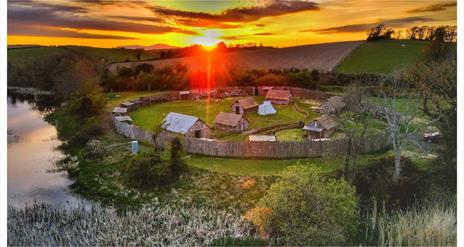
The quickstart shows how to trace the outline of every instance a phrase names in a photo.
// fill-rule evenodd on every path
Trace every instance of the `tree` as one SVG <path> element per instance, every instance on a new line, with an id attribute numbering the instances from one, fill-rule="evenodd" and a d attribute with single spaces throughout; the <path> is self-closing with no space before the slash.
<path id="1" fill-rule="evenodd" d="M 393 34 L 396 32 L 394 30 L 390 28 L 386 28 L 385 24 L 380 24 L 368 30 L 367 35 L 368 35 L 367 40 L 369 41 L 373 41 L 387 39 L 391 39 Z"/>
<path id="2" fill-rule="evenodd" d="M 146 153 L 140 153 L 134 157 L 130 161 L 125 168 L 125 180 L 126 184 L 130 186 L 138 189 L 143 191 L 147 191 L 154 190 L 157 188 L 166 186 L 173 182 L 172 175 L 168 165 L 165 161 L 163 161 L 159 155 L 153 152 L 148 152 Z"/>
<path id="3" fill-rule="evenodd" d="M 184 172 L 188 169 L 186 165 L 183 161 L 181 157 L 183 150 L 182 144 L 179 138 L 178 139 L 177 137 L 172 140 L 171 145 L 171 162 L 170 167 L 172 175 L 177 178 L 178 177 Z"/>
<path id="4" fill-rule="evenodd" d="M 265 196 L 259 202 L 257 208 L 262 210 L 254 209 L 254 211 L 265 212 L 260 214 L 253 214 L 253 209 L 247 215 L 249 219 L 267 232 L 273 238 L 280 240 L 276 245 L 340 245 L 347 244 L 350 237 L 356 230 L 358 212 L 355 191 L 346 181 L 326 178 L 322 176 L 321 171 L 308 164 L 291 166 L 284 170 L 276 183 L 272 184 Z"/>
<path id="5" fill-rule="evenodd" d="M 415 125 L 417 112 L 418 109 L 417 104 L 419 101 L 417 90 L 411 90 L 410 85 L 400 76 L 395 75 L 385 79 L 385 80 L 382 84 L 382 94 L 383 98 L 382 107 L 382 114 L 388 126 L 387 130 L 390 136 L 390 140 L 392 144 L 395 158 L 395 167 L 392 180 L 397 181 L 401 174 L 401 158 L 402 152 L 407 143 L 414 142 L 414 137 L 419 129 L 419 126 Z M 407 103 L 403 104 L 399 101 L 407 99 Z M 402 110 L 401 115 L 399 112 L 400 107 Z"/>

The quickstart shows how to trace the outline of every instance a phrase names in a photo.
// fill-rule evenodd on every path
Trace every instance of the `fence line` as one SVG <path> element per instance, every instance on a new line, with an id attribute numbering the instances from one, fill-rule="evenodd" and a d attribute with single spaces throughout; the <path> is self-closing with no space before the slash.
<path id="1" fill-rule="evenodd" d="M 335 139 L 323 141 L 308 140 L 297 142 L 263 142 L 235 141 L 215 140 L 196 138 L 188 138 L 182 137 L 181 140 L 186 152 L 193 154 L 200 154 L 209 156 L 243 158 L 261 158 L 270 159 L 299 158 L 318 157 L 336 155 L 343 155 L 346 153 L 349 143 L 348 139 Z M 168 146 L 176 135 L 165 131 L 155 135 L 150 131 L 144 130 L 134 125 L 118 121 L 114 118 L 112 118 L 113 125 L 117 133 L 131 139 L 148 143 L 158 148 Z M 353 147 L 355 152 L 360 153 L 367 153 L 384 150 L 389 147 L 391 143 L 387 133 L 381 133 L 353 140 Z M 180 99 L 178 91 L 167 91 L 152 96 L 140 97 L 135 109 L 141 106 Z M 276 86 L 274 88 L 291 90 L 294 96 L 324 99 L 327 95 L 313 90 L 293 87 Z M 268 129 L 283 129 L 298 125 L 298 123 L 287 123 L 268 127 L 258 130 L 251 130 L 250 133 L 262 132 Z M 257 93 L 261 95 L 265 87 L 256 87 Z M 225 89 L 232 90 L 240 87 L 231 87 Z M 371 111 L 377 113 L 379 109 L 372 109 Z M 247 92 L 252 90 L 248 87 L 246 87 Z"/>
<path id="2" fill-rule="evenodd" d="M 270 159 L 299 158 L 318 157 L 336 155 L 344 155 L 348 147 L 348 139 L 335 139 L 323 141 L 319 141 L 309 140 L 297 142 L 261 142 L 212 140 L 197 138 L 181 138 L 186 152 L 193 154 L 200 154 L 209 156 L 243 158 L 263 158 Z M 165 132 L 155 135 L 149 131 L 143 130 L 136 126 L 126 123 L 113 120 L 116 132 L 131 139 L 149 143 L 157 147 L 164 147 L 170 144 L 175 135 Z M 380 134 L 368 136 L 362 139 L 357 139 L 353 140 L 353 146 L 355 151 L 359 153 L 367 153 L 384 150 L 391 145 L 387 134 L 382 133 Z"/>

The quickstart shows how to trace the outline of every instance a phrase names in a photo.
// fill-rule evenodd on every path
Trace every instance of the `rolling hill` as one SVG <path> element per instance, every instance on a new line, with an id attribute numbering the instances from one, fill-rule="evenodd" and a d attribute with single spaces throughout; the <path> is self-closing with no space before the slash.
<path id="1" fill-rule="evenodd" d="M 384 41 L 366 42 L 354 49 L 335 69 L 338 72 L 352 74 L 370 73 L 375 74 L 385 74 L 393 72 L 394 70 L 410 64 L 420 58 L 427 48 L 430 43 L 427 41 L 403 40 L 390 40 Z"/>
<path id="2" fill-rule="evenodd" d="M 321 71 L 330 71 L 341 61 L 355 48 L 364 42 L 362 41 L 352 41 L 348 42 L 343 42 L 329 43 L 281 48 L 266 48 L 255 50 L 247 50 L 227 52 L 200 56 L 196 56 L 168 59 L 149 61 L 115 63 L 108 67 L 112 72 L 121 67 L 136 65 L 142 63 L 149 63 L 156 67 L 163 67 L 169 65 L 183 64 L 187 66 L 190 71 L 204 71 L 210 65 L 224 69 L 238 67 L 246 69 L 281 69 L 288 68 L 311 69 L 317 69 Z"/>

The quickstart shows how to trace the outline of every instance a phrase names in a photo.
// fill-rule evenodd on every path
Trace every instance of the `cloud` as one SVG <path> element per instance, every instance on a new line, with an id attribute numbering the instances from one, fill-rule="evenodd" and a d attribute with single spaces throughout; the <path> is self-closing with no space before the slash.
<path id="1" fill-rule="evenodd" d="M 8 35 L 31 36 L 61 37 L 75 38 L 92 39 L 134 39 L 136 38 L 122 36 L 112 35 L 92 34 L 88 33 L 78 32 L 67 30 L 62 30 L 43 27 L 38 26 L 24 25 L 18 24 L 8 23 Z"/>
<path id="2" fill-rule="evenodd" d="M 8 7 L 8 22 L 25 25 L 45 26 L 59 28 L 88 29 L 106 31 L 117 31 L 150 34 L 160 34 L 174 32 L 188 34 L 196 34 L 195 32 L 181 29 L 165 25 L 152 25 L 126 21 L 124 20 L 139 21 L 150 21 L 154 22 L 163 21 L 163 19 L 146 17 L 123 17 L 119 16 L 119 20 L 109 20 L 101 18 L 97 19 L 84 14 L 88 11 L 83 7 L 67 5 L 55 5 L 39 2 L 12 2 Z"/>
<path id="3" fill-rule="evenodd" d="M 268 32 L 262 32 L 253 34 L 254 35 L 267 36 L 272 35 L 276 35 L 274 33 Z"/>
<path id="4" fill-rule="evenodd" d="M 13 4 L 8 6 L 8 22 L 26 25 L 36 25 L 60 28 L 85 29 L 108 31 L 116 31 L 131 32 L 149 34 L 161 34 L 171 32 L 175 32 L 189 34 L 196 34 L 195 32 L 184 30 L 174 27 L 162 25 L 153 25 L 129 22 L 123 20 L 117 21 L 115 20 L 99 19 L 80 14 L 85 12 L 81 7 L 77 7 L 57 5 L 51 5 L 32 2 L 35 4 L 20 4 L 22 5 Z M 132 20 L 137 22 L 137 17 Z M 149 19 L 152 20 L 161 20 L 159 19 Z M 73 11 L 77 11 L 78 15 Z"/>
<path id="5" fill-rule="evenodd" d="M 449 7 L 453 7 L 457 6 L 457 2 L 449 2 L 445 3 L 441 3 L 428 5 L 424 7 L 412 9 L 407 11 L 407 13 L 414 13 L 431 12 L 435 12 L 444 10 L 448 8 Z"/>
<path id="6" fill-rule="evenodd" d="M 226 9 L 221 14 L 214 14 L 203 12 L 196 12 L 179 10 L 156 6 L 152 8 L 155 13 L 166 17 L 181 18 L 186 18 L 219 22 L 248 22 L 258 20 L 264 17 L 268 17 L 284 15 L 298 12 L 319 10 L 318 6 L 315 2 L 298 0 L 293 1 L 287 0 L 277 1 L 279 0 L 274 0 L 265 5 L 257 6 Z"/>
<path id="7" fill-rule="evenodd" d="M 229 41 L 238 40 L 242 40 L 247 38 L 249 36 L 242 35 L 238 35 L 236 36 L 220 36 L 219 39 L 224 40 L 231 40 Z"/>
<path id="8" fill-rule="evenodd" d="M 376 22 L 368 23 L 355 24 L 339 26 L 320 29 L 312 29 L 302 30 L 299 32 L 315 32 L 321 34 L 335 33 L 344 32 L 361 32 L 366 31 L 369 29 L 382 23 L 389 27 L 402 27 L 407 24 L 415 23 L 416 22 L 433 21 L 433 18 L 425 17 L 406 17 L 404 18 L 392 19 L 380 20 Z"/>

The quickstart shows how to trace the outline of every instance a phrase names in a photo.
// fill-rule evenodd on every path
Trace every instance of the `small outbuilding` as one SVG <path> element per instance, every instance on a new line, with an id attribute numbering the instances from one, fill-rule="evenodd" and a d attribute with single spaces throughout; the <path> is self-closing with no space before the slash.
<path id="1" fill-rule="evenodd" d="M 161 125 L 162 128 L 170 132 L 181 134 L 186 137 L 195 138 L 210 138 L 210 127 L 200 119 L 197 117 L 182 114 L 173 112 L 170 112 L 164 119 Z"/>
<path id="2" fill-rule="evenodd" d="M 123 122 L 128 124 L 132 124 L 133 122 L 133 120 L 128 116 L 115 116 L 115 119 L 120 122 Z"/>
<path id="3" fill-rule="evenodd" d="M 128 102 L 124 102 L 120 104 L 120 107 L 128 109 L 126 110 L 128 111 L 132 111 L 136 109 L 138 107 L 134 102 L 130 101 Z"/>
<path id="4" fill-rule="evenodd" d="M 259 105 L 253 97 L 245 97 L 247 98 L 242 98 L 235 101 L 232 105 L 232 111 L 236 114 L 243 115 L 247 112 L 256 111 Z"/>
<path id="5" fill-rule="evenodd" d="M 340 112 L 345 106 L 346 105 L 342 97 L 338 96 L 333 96 L 323 103 L 320 107 L 320 111 L 324 113 L 329 113 Z"/>
<path id="6" fill-rule="evenodd" d="M 292 98 L 291 92 L 288 90 L 277 90 L 271 89 L 273 90 L 269 90 L 266 95 L 265 98 L 266 101 L 270 101 L 275 104 L 288 104 L 291 102 Z"/>
<path id="7" fill-rule="evenodd" d="M 330 137 L 336 129 L 338 125 L 336 121 L 332 119 L 329 115 L 324 115 L 320 117 L 315 119 L 311 122 L 305 126 L 304 125 L 303 129 L 308 136 L 312 139 L 318 139 Z"/>
<path id="8" fill-rule="evenodd" d="M 127 108 L 119 107 L 115 107 L 114 109 L 113 107 L 112 113 L 113 115 L 118 116 L 122 116 L 126 114 L 127 114 Z"/>
<path id="9" fill-rule="evenodd" d="M 223 130 L 229 132 L 241 132 L 247 129 L 249 124 L 249 121 L 242 115 L 230 113 L 220 112 L 216 117 L 214 121 L 214 125 L 216 129 Z"/>
<path id="10" fill-rule="evenodd" d="M 277 140 L 275 135 L 249 135 L 248 138 L 249 141 L 256 142 L 276 142 Z"/>
<path id="11" fill-rule="evenodd" d="M 259 106 L 258 110 L 258 114 L 263 116 L 268 115 L 275 114 L 277 113 L 275 109 L 272 105 L 271 101 L 262 101 L 264 102 L 260 105 Z"/>
<path id="12" fill-rule="evenodd" d="M 179 94 L 180 100 L 189 100 L 190 98 L 190 91 L 180 91 Z"/>

